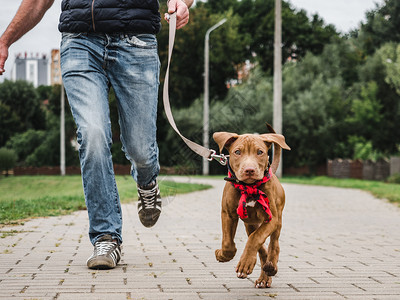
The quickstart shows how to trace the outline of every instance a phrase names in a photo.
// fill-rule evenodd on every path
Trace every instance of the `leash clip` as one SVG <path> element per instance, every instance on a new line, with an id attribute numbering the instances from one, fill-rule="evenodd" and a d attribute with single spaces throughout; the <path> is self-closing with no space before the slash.
<path id="1" fill-rule="evenodd" d="M 206 158 L 210 161 L 214 160 L 213 159 L 220 163 L 220 164 L 224 166 L 226 165 L 228 160 L 228 156 L 226 156 L 223 154 L 218 155 L 215 150 L 209 150 L 212 152 L 209 158 Z"/>

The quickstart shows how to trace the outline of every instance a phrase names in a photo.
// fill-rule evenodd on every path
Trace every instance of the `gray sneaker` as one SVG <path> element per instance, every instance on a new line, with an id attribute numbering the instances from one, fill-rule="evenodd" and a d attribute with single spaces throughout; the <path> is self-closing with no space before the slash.
<path id="1" fill-rule="evenodd" d="M 161 208 L 162 204 L 159 187 L 155 180 L 154 182 L 146 186 L 139 186 L 139 184 L 137 188 L 138 192 L 138 210 L 139 218 L 142 224 L 146 227 L 151 227 L 155 225 L 161 213 Z"/>
<path id="2" fill-rule="evenodd" d="M 104 235 L 95 243 L 94 247 L 94 251 L 87 261 L 88 268 L 93 269 L 111 269 L 116 267 L 121 258 L 121 248 L 117 242 L 113 241 L 111 235 Z"/>

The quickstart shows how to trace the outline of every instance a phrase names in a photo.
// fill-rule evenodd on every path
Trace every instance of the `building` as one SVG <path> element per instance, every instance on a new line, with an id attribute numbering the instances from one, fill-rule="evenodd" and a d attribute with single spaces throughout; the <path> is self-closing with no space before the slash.
<path id="1" fill-rule="evenodd" d="M 60 60 L 60 50 L 58 49 L 52 49 L 51 52 L 50 72 L 50 84 L 53 85 L 57 84 L 61 85 L 62 81 L 61 75 Z"/>
<path id="2" fill-rule="evenodd" d="M 24 55 L 17 54 L 11 74 L 11 80 L 25 80 L 32 83 L 36 87 L 43 85 L 49 85 L 49 68 L 48 59 L 45 53 L 40 56 L 37 52 L 36 56 L 31 54 L 28 58 L 26 51 Z"/>

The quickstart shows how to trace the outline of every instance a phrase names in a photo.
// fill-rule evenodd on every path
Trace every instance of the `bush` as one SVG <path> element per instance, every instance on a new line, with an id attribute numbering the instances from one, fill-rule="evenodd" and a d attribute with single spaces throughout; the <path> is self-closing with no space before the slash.
<path id="1" fill-rule="evenodd" d="M 387 178 L 387 182 L 389 183 L 400 184 L 400 173 L 395 173 L 397 174 L 391 175 L 391 176 Z"/>
<path id="2" fill-rule="evenodd" d="M 44 166 L 57 166 L 60 161 L 60 138 L 59 125 L 56 123 L 51 129 L 46 131 L 42 130 L 29 130 L 23 133 L 15 134 L 5 145 L 15 151 L 19 159 L 18 164 L 20 166 L 33 166 L 37 167 Z M 73 148 L 67 136 L 66 139 L 66 165 L 69 166 L 79 164 L 77 152 Z"/>
<path id="3" fill-rule="evenodd" d="M 35 130 L 31 129 L 25 132 L 16 134 L 10 138 L 6 145 L 8 148 L 13 149 L 18 156 L 19 161 L 24 162 L 28 156 L 32 154 L 35 150 L 37 148 L 42 144 L 46 137 L 46 131 L 42 130 Z"/>
<path id="4" fill-rule="evenodd" d="M 6 176 L 8 176 L 8 171 L 13 168 L 17 160 L 17 156 L 14 151 L 6 148 L 0 148 L 0 170 L 2 171 L 6 171 Z"/>
<path id="5" fill-rule="evenodd" d="M 361 137 L 351 136 L 348 143 L 350 146 L 351 144 L 354 149 L 354 153 L 353 158 L 355 160 L 370 160 L 375 162 L 381 159 L 385 159 L 385 155 L 374 149 L 371 141 L 367 141 L 366 139 Z"/>

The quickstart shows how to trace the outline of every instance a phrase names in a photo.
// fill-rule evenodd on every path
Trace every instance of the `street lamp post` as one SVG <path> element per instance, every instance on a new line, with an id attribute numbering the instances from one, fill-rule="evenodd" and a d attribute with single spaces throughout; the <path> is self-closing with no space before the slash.
<path id="1" fill-rule="evenodd" d="M 205 36 L 204 59 L 204 92 L 203 115 L 203 146 L 208 149 L 209 147 L 209 36 L 211 32 L 226 22 L 228 20 L 225 18 L 213 26 L 208 29 Z M 203 158 L 203 175 L 209 175 L 209 162 L 207 158 Z"/>
<path id="2" fill-rule="evenodd" d="M 274 76 L 273 99 L 273 124 L 274 130 L 278 133 L 282 134 L 282 31 L 281 8 L 281 0 L 275 0 L 275 24 L 274 47 Z M 282 155 L 281 160 L 276 173 L 277 178 L 282 176 Z"/>
<path id="3" fill-rule="evenodd" d="M 62 82 L 61 87 L 61 103 L 60 124 L 60 173 L 63 177 L 66 173 L 65 156 L 65 97 L 64 86 Z"/>

